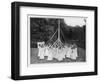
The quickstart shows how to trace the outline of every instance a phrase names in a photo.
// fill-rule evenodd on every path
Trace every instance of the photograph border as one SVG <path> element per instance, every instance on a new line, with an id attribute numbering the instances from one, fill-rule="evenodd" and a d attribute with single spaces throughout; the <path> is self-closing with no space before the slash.
<path id="1" fill-rule="evenodd" d="M 97 66 L 98 68 L 97 63 L 98 60 L 97 53 L 97 29 L 98 31 L 97 26 L 98 23 L 97 19 L 98 11 L 96 6 L 88 6 L 72 5 L 65 5 L 57 4 L 39 3 L 23 2 L 12 2 L 11 5 L 11 78 L 15 80 L 20 80 L 31 79 L 35 79 L 50 78 L 66 77 L 81 76 L 96 75 L 97 75 L 98 71 L 97 73 Z M 73 9 L 88 10 L 93 10 L 94 12 L 94 18 L 95 16 L 94 21 L 94 72 L 86 72 L 72 73 L 68 73 L 54 74 L 38 75 L 21 76 L 20 75 L 20 8 L 21 6 L 32 7 L 37 7 L 48 8 L 69 9 Z"/>

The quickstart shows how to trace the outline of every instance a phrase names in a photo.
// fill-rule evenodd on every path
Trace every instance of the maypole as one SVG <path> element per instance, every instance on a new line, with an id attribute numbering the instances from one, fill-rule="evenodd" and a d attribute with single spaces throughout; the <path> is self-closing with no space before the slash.
<path id="1" fill-rule="evenodd" d="M 73 59 L 76 59 L 77 57 L 77 49 L 76 47 L 73 51 L 70 46 L 69 48 L 68 46 L 63 43 L 65 42 L 62 42 L 61 38 L 62 40 L 61 35 L 63 37 L 66 42 L 64 35 L 60 26 L 61 22 L 59 21 L 62 19 L 58 19 L 58 27 L 54 34 L 52 36 L 47 42 L 47 46 L 46 44 L 42 42 L 38 43 L 39 52 L 38 57 L 39 55 L 40 59 L 44 59 L 44 56 L 48 56 L 47 60 L 53 60 L 53 58 L 55 58 L 59 60 L 60 61 L 64 60 L 62 59 L 66 57 Z M 55 36 L 57 33 L 57 38 L 54 42 L 53 40 Z M 66 51 L 67 49 L 67 53 Z M 52 42 L 53 41 L 53 44 Z M 44 47 L 41 47 L 42 46 Z"/>
<path id="2" fill-rule="evenodd" d="M 60 20 L 58 20 L 58 39 L 60 42 Z"/>
<path id="3" fill-rule="evenodd" d="M 60 35 L 60 30 L 61 32 L 60 25 L 60 20 L 58 20 L 58 30 L 57 28 L 58 34 L 57 33 L 58 37 L 57 40 L 53 43 L 54 44 L 49 47 L 51 47 L 62 48 L 64 45 L 61 40 Z"/>

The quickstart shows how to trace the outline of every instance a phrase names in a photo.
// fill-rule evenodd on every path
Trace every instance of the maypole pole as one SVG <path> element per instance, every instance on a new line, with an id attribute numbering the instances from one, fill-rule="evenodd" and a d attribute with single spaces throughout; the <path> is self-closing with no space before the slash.
<path id="1" fill-rule="evenodd" d="M 60 19 L 58 19 L 58 41 L 60 41 Z"/>
<path id="2" fill-rule="evenodd" d="M 63 44 L 60 37 L 61 37 L 60 34 L 61 31 L 60 26 L 60 18 L 58 21 L 58 37 L 57 42 L 59 47 L 62 47 Z"/>

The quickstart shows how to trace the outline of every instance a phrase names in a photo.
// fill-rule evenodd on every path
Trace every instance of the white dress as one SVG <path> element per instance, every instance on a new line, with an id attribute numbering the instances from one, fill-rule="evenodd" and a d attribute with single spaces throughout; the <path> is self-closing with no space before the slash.
<path id="1" fill-rule="evenodd" d="M 57 49 L 55 48 L 53 48 L 53 51 L 52 55 L 53 53 L 53 58 L 56 58 L 57 53 Z"/>
<path id="2" fill-rule="evenodd" d="M 68 48 L 69 47 L 65 46 L 64 50 L 63 54 L 64 52 L 64 58 L 67 57 Z"/>
<path id="3" fill-rule="evenodd" d="M 77 52 L 77 48 L 73 49 L 73 50 L 71 54 L 71 59 L 77 60 L 75 59 L 78 57 Z"/>
<path id="4" fill-rule="evenodd" d="M 49 50 L 48 52 L 49 48 L 47 47 L 45 47 L 45 56 L 48 56 L 49 54 Z"/>
<path id="5" fill-rule="evenodd" d="M 48 56 L 47 60 L 53 60 L 53 58 L 52 49 L 48 49 Z"/>
<path id="6" fill-rule="evenodd" d="M 71 56 L 72 50 L 70 46 L 68 49 L 67 47 L 68 51 L 66 51 L 66 57 L 71 58 Z"/>
<path id="7" fill-rule="evenodd" d="M 66 50 L 67 52 L 66 48 L 62 48 L 62 53 L 61 51 L 62 55 L 62 59 L 64 59 L 66 54 Z"/>
<path id="8" fill-rule="evenodd" d="M 58 61 L 62 61 L 63 59 L 63 52 L 62 54 L 63 50 L 62 48 L 57 50 L 56 58 Z"/>
<path id="9" fill-rule="evenodd" d="M 38 43 L 38 47 L 39 51 L 38 49 L 38 55 L 39 59 L 44 59 L 45 49 L 44 47 L 40 47 L 43 45 L 43 42 L 38 42 L 37 45 Z"/>

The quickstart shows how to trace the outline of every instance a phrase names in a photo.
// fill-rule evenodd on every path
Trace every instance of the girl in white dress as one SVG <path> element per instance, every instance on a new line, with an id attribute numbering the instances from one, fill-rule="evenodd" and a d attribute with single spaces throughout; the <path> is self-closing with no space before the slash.
<path id="1" fill-rule="evenodd" d="M 66 57 L 71 58 L 71 55 L 72 51 L 71 47 L 66 48 L 69 50 L 66 52 Z"/>
<path id="2" fill-rule="evenodd" d="M 72 47 L 71 59 L 76 60 L 76 59 L 78 56 L 77 49 L 77 45 L 75 44 L 73 44 Z"/>
<path id="3" fill-rule="evenodd" d="M 45 49 L 43 44 L 45 43 L 43 42 L 39 42 L 37 43 L 38 47 L 39 51 L 38 50 L 38 55 L 39 59 L 44 59 L 44 57 L 45 51 L 44 53 Z"/>
<path id="4" fill-rule="evenodd" d="M 78 58 L 77 52 L 77 48 L 73 48 L 75 49 L 72 49 L 71 58 L 72 59 L 76 60 L 77 56 Z"/>
<path id="5" fill-rule="evenodd" d="M 49 55 L 49 51 L 47 50 L 49 50 L 48 46 L 45 46 L 45 56 L 48 56 Z"/>
<path id="6" fill-rule="evenodd" d="M 52 48 L 49 48 L 48 51 L 48 56 L 47 60 L 53 60 L 53 57 Z"/>
<path id="7" fill-rule="evenodd" d="M 62 54 L 63 50 L 62 48 L 58 48 L 58 52 L 57 56 L 58 54 L 57 59 L 60 61 L 64 60 L 63 59 L 63 52 Z"/>

